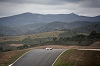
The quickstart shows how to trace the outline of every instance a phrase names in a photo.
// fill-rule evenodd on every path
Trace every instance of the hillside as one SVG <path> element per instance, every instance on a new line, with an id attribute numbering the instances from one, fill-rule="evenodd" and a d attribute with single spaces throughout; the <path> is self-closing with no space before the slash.
<path id="1" fill-rule="evenodd" d="M 1 26 L 0 27 L 0 36 L 7 36 L 14 35 L 18 35 L 19 33 L 19 31 L 17 31 L 9 27 Z"/>
<path id="2" fill-rule="evenodd" d="M 99 60 L 100 56 L 100 51 L 92 51 L 86 50 L 88 51 L 84 50 L 68 50 L 62 54 L 59 58 L 54 65 L 55 66 L 100 66 L 100 58 Z"/>
<path id="3" fill-rule="evenodd" d="M 38 16 L 37 18 L 38 14 L 26 13 L 22 13 L 24 14 L 20 14 L 12 16 L 0 18 L 0 25 L 9 26 L 16 26 L 21 25 L 32 24 L 32 22 L 35 22 L 36 24 L 37 20 Z"/>
<path id="4" fill-rule="evenodd" d="M 36 23 L 34 24 L 30 24 L 18 26 L 13 27 L 9 26 L 11 27 L 7 26 L 0 26 L 0 36 L 10 36 L 19 35 L 26 34 L 26 32 L 35 30 L 36 29 L 46 24 L 47 23 Z"/>
<path id="5" fill-rule="evenodd" d="M 90 33 L 91 31 L 95 31 L 100 32 L 100 28 L 99 30 L 100 26 L 100 22 L 96 22 L 82 21 L 68 22 L 70 23 L 56 21 L 55 22 L 45 23 L 37 23 L 24 25 L 12 27 L 10 26 L 11 27 L 5 26 L 0 26 L 0 36 L 4 35 L 2 36 L 8 36 L 13 35 L 11 36 L 16 35 L 31 34 L 39 33 L 46 32 L 54 31 L 61 30 L 70 30 L 68 29 L 73 30 L 79 33 Z"/>
<path id="6" fill-rule="evenodd" d="M 0 18 L 0 25 L 5 26 L 14 26 L 23 25 L 37 23 L 47 23 L 56 21 L 67 22 L 81 21 L 92 21 L 93 22 L 100 21 L 100 16 L 93 17 L 81 16 L 78 15 L 73 13 L 69 14 L 54 14 L 56 15 L 52 14 L 46 14 L 48 15 L 40 14 L 32 13 L 26 12 L 28 13 L 24 13 L 12 16 Z"/>
<path id="7" fill-rule="evenodd" d="M 59 29 L 63 29 L 68 27 L 66 22 L 50 22 L 52 23 L 47 23 L 47 24 L 40 27 L 33 31 L 26 32 L 29 33 L 36 33 L 45 32 L 54 31 Z"/>
<path id="8" fill-rule="evenodd" d="M 24 35 L 16 36 L 10 36 L 0 37 L 0 42 L 13 41 L 21 41 L 26 38 L 36 39 L 37 38 L 45 38 L 54 37 L 58 37 L 59 34 L 63 33 L 63 31 L 53 31 L 51 32 L 47 32 L 35 34 Z"/>
<path id="9" fill-rule="evenodd" d="M 90 31 L 90 32 L 92 31 L 91 28 L 94 30 L 99 31 L 99 24 L 96 24 L 97 26 L 95 29 L 95 23 L 97 23 L 97 21 L 100 21 L 100 16 L 91 17 L 83 16 L 78 15 L 73 13 L 69 14 L 45 14 L 47 15 L 41 14 L 39 14 L 27 12 L 25 13 L 24 13 L 12 16 L 0 18 L 0 36 L 2 36 L 3 34 L 3 36 L 18 35 L 29 34 L 38 33 L 51 31 L 67 29 L 74 29 L 78 32 L 86 32 Z M 91 24 L 93 25 L 90 25 Z M 76 28 L 78 29 L 75 29 Z"/>
<path id="10" fill-rule="evenodd" d="M 94 22 L 96 23 L 91 23 L 91 24 L 79 27 L 74 29 L 75 31 L 83 33 L 89 33 L 93 31 L 95 31 L 100 32 L 100 22 Z"/>
<path id="11" fill-rule="evenodd" d="M 97 24 L 97 22 L 93 22 L 83 21 L 76 21 L 74 22 L 67 23 L 65 22 L 53 22 L 47 23 L 47 24 L 40 27 L 33 31 L 26 32 L 28 33 L 26 34 L 37 33 L 45 32 L 52 31 L 59 30 L 63 30 L 66 29 L 64 30 L 74 29 L 79 27 L 79 30 L 82 26 L 87 27 L 84 25 L 91 25 L 92 24 L 93 25 Z M 92 28 L 93 26 L 90 27 Z M 99 29 L 99 28 L 98 27 L 98 29 Z M 77 30 L 78 30 L 78 29 L 77 28 Z"/>
<path id="12" fill-rule="evenodd" d="M 13 29 L 18 31 L 19 28 L 20 34 L 26 34 L 28 32 L 33 31 L 38 28 L 46 24 L 47 23 L 33 23 L 35 24 L 30 24 L 24 25 L 13 27 Z"/>

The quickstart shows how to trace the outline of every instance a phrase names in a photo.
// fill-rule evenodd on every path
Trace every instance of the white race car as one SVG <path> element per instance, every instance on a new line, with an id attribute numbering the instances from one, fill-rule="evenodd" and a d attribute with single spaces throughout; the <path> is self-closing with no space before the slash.
<path id="1" fill-rule="evenodd" d="M 50 48 L 46 48 L 46 50 L 52 50 L 51 46 Z"/>

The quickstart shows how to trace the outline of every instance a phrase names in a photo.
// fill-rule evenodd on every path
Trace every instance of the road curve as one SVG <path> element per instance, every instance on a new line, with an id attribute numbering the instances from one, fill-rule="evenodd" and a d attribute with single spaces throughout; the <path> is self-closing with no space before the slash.
<path id="1" fill-rule="evenodd" d="M 36 49 L 34 50 L 33 50 L 26 54 L 22 57 L 16 62 L 11 66 L 51 66 L 56 59 L 65 49 L 56 49 L 50 50 L 40 49 Z"/>

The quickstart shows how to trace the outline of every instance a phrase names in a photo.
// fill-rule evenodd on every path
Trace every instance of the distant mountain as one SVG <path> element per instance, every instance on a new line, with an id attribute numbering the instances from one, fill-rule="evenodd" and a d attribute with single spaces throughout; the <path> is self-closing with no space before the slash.
<path id="1" fill-rule="evenodd" d="M 36 23 L 34 24 L 30 24 L 18 26 L 13 27 L 9 26 L 11 27 L 7 26 L 0 26 L 0 36 L 10 36 L 19 35 L 26 34 L 26 32 L 35 30 L 36 29 L 46 24 L 47 23 Z"/>
<path id="2" fill-rule="evenodd" d="M 30 24 L 24 25 L 13 27 L 13 29 L 18 31 L 18 28 L 21 32 L 19 33 L 24 34 L 29 31 L 33 31 L 38 28 L 48 23 L 33 23 L 35 24 Z"/>
<path id="3" fill-rule="evenodd" d="M 56 30 L 69 29 L 73 29 L 84 26 L 94 24 L 92 25 L 96 24 L 96 22 L 92 22 L 84 21 L 79 21 L 75 22 L 71 22 L 69 23 L 63 22 L 51 22 L 47 24 L 40 27 L 33 31 L 28 31 L 27 34 L 38 33 L 52 31 Z"/>
<path id="4" fill-rule="evenodd" d="M 91 24 L 90 24 L 76 28 L 74 29 L 76 32 L 85 33 L 89 33 L 93 31 L 95 31 L 100 32 L 100 22 L 96 22 Z"/>
<path id="5" fill-rule="evenodd" d="M 30 34 L 39 33 L 52 31 L 59 30 L 68 30 L 66 29 L 70 30 L 68 29 L 74 30 L 79 33 L 88 33 L 92 31 L 96 31 L 100 32 L 100 22 L 95 22 L 81 21 L 70 22 L 68 23 L 64 22 L 60 22 L 56 21 L 57 22 L 44 23 L 40 23 L 30 24 L 18 26 L 13 27 L 9 26 L 11 27 L 5 26 L 0 26 L 0 36 L 10 36 L 17 35 Z"/>
<path id="6" fill-rule="evenodd" d="M 40 23 L 48 23 L 56 21 L 64 22 L 68 22 L 81 21 L 89 21 L 93 22 L 100 21 L 100 16 L 93 17 L 81 16 L 78 15 L 73 13 L 69 14 L 46 14 L 48 15 L 40 14 L 32 13 L 26 12 L 28 13 L 24 13 L 12 16 L 0 18 L 0 25 L 5 26 L 16 26 L 29 24 Z"/>
<path id="7" fill-rule="evenodd" d="M 51 23 L 47 23 L 47 24 L 42 26 L 38 28 L 33 31 L 26 32 L 28 33 L 26 34 L 37 33 L 46 32 L 55 30 L 67 28 L 68 27 L 66 22 L 49 22 Z"/>
<path id="8" fill-rule="evenodd" d="M 10 36 L 15 35 L 19 35 L 19 32 L 21 31 L 17 31 L 9 27 L 1 26 L 0 27 L 0 36 Z"/>
<path id="9" fill-rule="evenodd" d="M 32 13 L 26 12 L 28 13 L 24 13 L 12 16 L 0 18 L 0 36 L 4 36 L 2 35 L 6 36 L 9 35 L 7 36 L 14 35 L 28 34 L 37 33 L 51 31 L 56 30 L 69 29 L 73 29 L 77 28 L 76 30 L 82 32 L 81 30 L 82 28 L 84 32 L 91 31 L 91 29 L 95 28 L 94 27 L 95 25 L 94 23 L 100 22 L 100 16 L 90 17 L 84 16 L 80 16 L 76 14 L 73 13 L 69 14 L 46 14 L 48 15 L 40 14 Z M 88 28 L 88 30 L 87 31 L 83 29 Z M 98 31 L 99 27 L 98 27 L 95 29 L 93 30 L 96 30 L 97 28 Z M 100 26 L 98 23 L 97 26 L 99 26 Z M 78 28 L 79 26 L 81 28 Z M 91 24 L 93 25 L 90 25 Z"/>
<path id="10" fill-rule="evenodd" d="M 12 16 L 1 18 L 0 19 L 0 25 L 7 26 L 16 26 L 23 25 L 30 24 L 38 22 L 37 18 L 38 20 L 38 14 L 26 13 L 22 13 L 24 14 L 20 14 Z"/>

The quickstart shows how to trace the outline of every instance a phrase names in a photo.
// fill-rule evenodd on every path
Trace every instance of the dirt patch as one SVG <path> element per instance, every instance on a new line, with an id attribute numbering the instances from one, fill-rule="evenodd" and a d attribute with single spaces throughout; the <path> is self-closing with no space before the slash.
<path id="1" fill-rule="evenodd" d="M 20 47 L 18 46 L 23 46 L 23 44 L 9 44 L 9 46 Z"/>
<path id="2" fill-rule="evenodd" d="M 100 41 L 98 41 L 90 45 L 92 47 L 100 47 Z"/>

